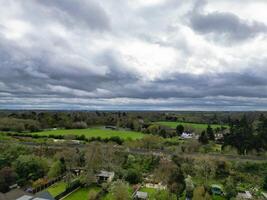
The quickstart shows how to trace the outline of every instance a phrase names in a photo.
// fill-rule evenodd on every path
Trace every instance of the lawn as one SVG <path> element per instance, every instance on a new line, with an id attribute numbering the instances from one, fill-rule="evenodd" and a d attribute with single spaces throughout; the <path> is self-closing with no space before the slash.
<path id="1" fill-rule="evenodd" d="M 139 139 L 143 138 L 144 134 L 138 132 L 123 130 L 112 130 L 97 128 L 91 128 L 87 129 L 64 129 L 58 130 L 44 131 L 36 133 L 34 134 L 45 135 L 47 136 L 52 135 L 84 135 L 88 138 L 95 137 L 108 138 L 112 137 L 117 136 L 123 139 L 130 139 L 128 138 L 135 139 Z"/>
<path id="2" fill-rule="evenodd" d="M 5 141 L 10 140 L 15 140 L 11 138 L 13 137 L 7 136 L 3 133 L 0 133 L 0 141 L 4 141 L 5 139 Z"/>
<path id="3" fill-rule="evenodd" d="M 95 191 L 95 192 L 99 192 L 101 189 L 98 187 L 92 187 L 88 188 L 81 188 L 77 190 L 65 198 L 63 199 L 66 200 L 87 200 L 88 198 L 89 193 Z"/>
<path id="4" fill-rule="evenodd" d="M 102 197 L 101 200 L 115 200 L 115 199 L 110 191 L 109 193 Z M 133 191 L 133 190 L 130 186 L 129 188 L 129 194 L 132 195 Z"/>
<path id="5" fill-rule="evenodd" d="M 224 200 L 226 199 L 222 196 L 214 195 L 212 196 L 212 200 Z"/>
<path id="6" fill-rule="evenodd" d="M 157 190 L 153 188 L 146 188 L 144 187 L 139 190 L 142 192 L 147 192 L 148 194 L 148 196 L 149 200 L 154 200 L 155 198 L 156 193 L 157 195 Z"/>
<path id="7" fill-rule="evenodd" d="M 196 123 L 180 122 L 172 122 L 162 121 L 158 121 L 160 122 L 156 122 L 156 124 L 173 128 L 176 128 L 178 124 L 179 125 L 183 125 L 185 127 L 190 127 L 196 130 L 201 131 L 205 130 L 207 128 L 208 124 L 200 124 Z M 218 124 L 212 124 L 211 126 L 213 129 L 218 128 L 219 128 L 222 126 Z M 227 127 L 229 126 L 225 126 L 223 127 Z"/>
<path id="8" fill-rule="evenodd" d="M 58 183 L 57 183 L 49 187 L 47 190 L 50 194 L 54 197 L 65 191 L 67 184 L 64 182 L 60 182 Z"/>

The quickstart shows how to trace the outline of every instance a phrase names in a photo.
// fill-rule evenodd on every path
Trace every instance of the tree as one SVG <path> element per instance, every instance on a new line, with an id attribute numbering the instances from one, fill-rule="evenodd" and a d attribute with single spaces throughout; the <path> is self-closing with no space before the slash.
<path id="1" fill-rule="evenodd" d="M 202 131 L 202 132 L 199 138 L 199 142 L 203 144 L 208 144 L 209 140 L 208 142 L 208 137 L 206 133 L 206 131 Z"/>
<path id="2" fill-rule="evenodd" d="M 155 124 L 150 125 L 147 129 L 148 133 L 153 134 L 155 135 L 156 133 L 157 135 L 160 128 L 160 126 Z"/>
<path id="3" fill-rule="evenodd" d="M 267 174 L 264 179 L 263 188 L 263 189 L 267 191 Z"/>
<path id="4" fill-rule="evenodd" d="M 129 169 L 125 178 L 125 180 L 131 184 L 136 184 L 140 182 L 141 182 L 141 175 L 139 171 L 135 169 L 130 169 L 130 171 Z"/>
<path id="5" fill-rule="evenodd" d="M 261 139 L 256 137 L 253 133 L 253 129 L 252 122 L 248 120 L 247 121 L 246 115 L 244 115 L 241 120 L 235 120 L 237 121 L 231 123 L 230 126 L 230 133 L 228 134 L 224 137 L 224 143 L 222 147 L 223 148 L 224 148 L 228 145 L 232 146 L 236 148 L 237 148 L 239 154 L 241 154 L 246 155 L 248 151 L 254 149 L 258 150 L 261 146 L 257 144 L 257 142 L 260 144 Z"/>
<path id="6" fill-rule="evenodd" d="M 202 177 L 200 178 L 204 178 L 204 184 L 207 185 L 208 179 L 213 177 L 215 173 L 215 168 L 214 163 L 207 158 L 203 157 L 205 158 L 200 158 L 200 160 L 196 161 L 195 165 L 198 172 L 198 175 Z"/>
<path id="7" fill-rule="evenodd" d="M 59 160 L 54 162 L 49 170 L 48 175 L 49 178 L 54 178 L 59 176 L 65 171 L 65 167 L 63 163 Z"/>
<path id="8" fill-rule="evenodd" d="M 160 160 L 160 162 L 157 168 L 156 168 L 154 173 L 156 176 L 155 175 L 155 180 L 158 182 L 163 182 L 163 184 L 167 184 L 169 180 L 169 176 L 170 178 L 172 174 L 171 173 L 176 169 L 176 165 L 171 161 L 165 160 Z"/>
<path id="9" fill-rule="evenodd" d="M 112 195 L 114 198 L 114 199 L 119 200 L 129 200 L 130 198 L 129 188 L 128 184 L 120 180 L 119 180 L 115 182 L 114 181 L 111 187 L 111 191 Z"/>
<path id="10" fill-rule="evenodd" d="M 45 176 L 48 170 L 48 164 L 46 160 L 42 158 L 32 155 L 21 155 L 23 156 L 19 156 L 17 160 L 14 163 L 14 167 L 16 172 L 21 180 L 22 181 L 36 180 Z"/>
<path id="11" fill-rule="evenodd" d="M 267 119 L 262 113 L 261 116 L 259 118 L 259 122 L 257 126 L 257 134 L 258 132 L 257 138 L 259 142 L 257 142 L 257 146 L 259 146 L 264 149 L 266 150 L 267 148 Z"/>
<path id="12" fill-rule="evenodd" d="M 214 142 L 215 138 L 214 132 L 211 126 L 209 124 L 206 130 L 207 135 L 209 140 L 213 140 Z"/>
<path id="13" fill-rule="evenodd" d="M 198 187 L 194 190 L 193 197 L 193 199 L 191 200 L 212 200 L 211 196 L 209 195 L 208 190 L 207 192 L 204 186 L 200 186 Z"/>
<path id="14" fill-rule="evenodd" d="M 97 181 L 94 173 L 91 169 L 87 169 L 83 175 L 84 176 L 81 176 L 80 180 L 83 185 L 87 187 L 89 187 L 89 186 Z"/>
<path id="15" fill-rule="evenodd" d="M 141 140 L 143 144 L 143 147 L 149 150 L 153 149 L 158 148 L 161 146 L 161 142 L 162 142 L 160 137 L 158 136 L 151 135 L 147 135 L 145 136 L 144 136 L 142 140 Z"/>
<path id="16" fill-rule="evenodd" d="M 163 128 L 162 127 L 159 131 L 159 136 L 164 137 L 162 138 L 166 138 L 168 135 L 165 129 Z"/>
<path id="17" fill-rule="evenodd" d="M 236 197 L 237 193 L 237 188 L 236 190 L 235 184 L 232 178 L 228 177 L 230 178 L 227 178 L 224 189 L 226 194 L 225 196 L 227 200 L 229 200 L 235 197 Z"/>
<path id="18" fill-rule="evenodd" d="M 5 167 L 0 170 L 0 192 L 3 192 L 4 193 L 8 191 L 9 190 L 9 186 L 15 183 L 17 176 L 17 175 L 13 169 L 9 167 Z"/>
<path id="19" fill-rule="evenodd" d="M 182 135 L 182 134 L 184 131 L 184 126 L 180 124 L 179 123 L 176 127 L 176 132 L 178 136 Z"/>
<path id="20" fill-rule="evenodd" d="M 192 180 L 191 176 L 189 176 L 185 179 L 186 189 L 186 198 L 187 196 L 190 200 L 193 196 L 194 186 L 194 184 Z"/>
<path id="21" fill-rule="evenodd" d="M 218 160 L 216 163 L 216 177 L 222 179 L 226 178 L 228 176 L 230 172 L 229 171 L 229 167 L 227 162 L 223 160 Z"/>
<path id="22" fill-rule="evenodd" d="M 72 128 L 79 129 L 86 129 L 88 127 L 86 123 L 86 122 L 81 121 L 79 122 L 74 122 L 72 126 Z"/>
<path id="23" fill-rule="evenodd" d="M 172 173 L 171 171 L 171 176 L 169 178 L 168 183 L 168 187 L 172 193 L 174 193 L 178 196 L 180 196 L 183 192 L 185 188 L 185 181 L 184 176 L 180 168 L 180 167 L 177 166 L 175 170 Z"/>

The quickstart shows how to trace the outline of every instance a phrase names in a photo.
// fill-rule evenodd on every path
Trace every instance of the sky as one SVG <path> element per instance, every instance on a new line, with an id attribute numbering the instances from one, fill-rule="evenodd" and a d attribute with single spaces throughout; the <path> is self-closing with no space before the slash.
<path id="1" fill-rule="evenodd" d="M 226 110 L 232 111 L 247 110 L 267 110 L 267 0 L 101 0 L 29 0 L 25 1 L 15 0 L 0 0 L 0 109 L 14 109 L 123 110 Z"/>

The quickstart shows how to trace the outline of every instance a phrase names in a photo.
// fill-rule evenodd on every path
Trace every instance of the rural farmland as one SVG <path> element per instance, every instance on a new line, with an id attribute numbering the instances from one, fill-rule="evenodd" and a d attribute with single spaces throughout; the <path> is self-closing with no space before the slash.
<path id="1" fill-rule="evenodd" d="M 115 137 L 119 137 L 122 139 L 141 139 L 145 135 L 139 132 L 124 130 L 113 130 L 97 128 L 89 128 L 87 129 L 64 129 L 45 131 L 39 132 L 33 134 L 36 134 L 44 136 L 54 135 L 55 136 L 64 135 L 62 136 L 71 135 L 80 136 L 84 135 L 86 138 L 99 137 L 103 139 L 108 138 Z"/>

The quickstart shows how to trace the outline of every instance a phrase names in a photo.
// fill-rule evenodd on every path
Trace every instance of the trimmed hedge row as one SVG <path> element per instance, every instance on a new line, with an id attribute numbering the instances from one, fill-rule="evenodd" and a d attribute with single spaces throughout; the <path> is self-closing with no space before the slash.
<path id="1" fill-rule="evenodd" d="M 74 139 L 76 140 L 88 142 L 96 141 L 108 143 L 106 142 L 114 142 L 118 144 L 119 145 L 123 144 L 124 140 L 125 139 L 120 138 L 119 136 L 115 136 L 108 138 L 94 137 L 88 138 L 87 139 L 85 135 L 76 135 Z M 8 136 L 19 137 L 23 137 L 38 138 L 46 138 L 61 139 L 65 139 L 64 135 L 55 135 L 51 134 L 47 136 L 45 135 L 34 134 L 26 133 L 20 134 L 22 133 L 7 133 Z"/>

